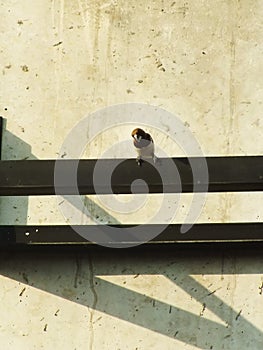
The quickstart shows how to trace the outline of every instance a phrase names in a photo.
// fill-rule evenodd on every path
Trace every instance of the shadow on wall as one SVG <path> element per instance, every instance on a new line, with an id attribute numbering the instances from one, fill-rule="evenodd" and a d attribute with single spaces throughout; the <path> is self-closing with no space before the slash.
<path id="1" fill-rule="evenodd" d="M 28 196 L 0 196 L 0 225 L 23 225 L 27 223 L 28 207 Z M 11 160 L 34 159 L 38 159 L 31 153 L 31 146 L 20 138 L 16 136 L 6 129 L 6 121 L 4 118 L 3 121 L 2 150 L 1 156 L 2 160 Z"/>
<path id="2" fill-rule="evenodd" d="M 253 257 L 235 257 L 231 256 L 227 257 L 215 253 L 205 256 L 188 257 L 184 254 L 164 253 L 153 251 L 143 255 L 131 249 L 119 254 L 115 252 L 108 254 L 97 254 L 86 256 L 49 256 L 49 264 L 44 256 L 24 256 L 14 255 L 1 258 L 0 273 L 10 278 L 23 283 L 21 290 L 26 284 L 71 301 L 86 306 L 90 310 L 97 310 L 111 316 L 202 349 L 238 349 L 251 348 L 252 344 L 254 350 L 262 349 L 262 332 L 242 315 L 242 310 L 236 309 L 237 305 L 230 303 L 236 292 L 236 274 L 255 274 L 262 270 L 262 256 L 257 260 Z M 255 289 L 249 291 L 249 297 L 253 299 L 253 293 L 259 297 L 259 291 Z M 212 281 L 201 275 L 216 275 Z M 200 306 L 200 312 L 192 312 L 192 304 L 194 309 Z M 156 275 L 154 281 L 149 280 L 149 275 Z M 185 292 L 185 299 L 182 300 L 181 290 Z M 173 300 L 172 305 L 164 299 Z M 18 299 L 22 299 L 17 292 Z M 211 320 L 211 312 L 214 316 Z M 54 311 L 56 306 L 54 301 Z"/>
<path id="3" fill-rule="evenodd" d="M 0 196 L 0 225 L 23 225 L 27 224 L 28 210 L 28 196 Z M 30 145 L 6 129 L 6 120 L 3 118 L 3 128 L 2 151 L 2 160 L 33 160 L 38 158 L 32 154 Z M 101 207 L 94 202 L 91 198 L 82 195 L 82 199 L 84 204 L 93 217 L 97 217 L 101 223 L 112 224 L 120 224 L 120 222 Z M 68 201 L 79 210 L 81 210 L 76 203 L 75 196 L 67 196 Z"/>
<path id="4" fill-rule="evenodd" d="M 237 274 L 262 274 L 262 257 L 255 258 L 239 257 L 224 257 L 214 253 L 210 256 L 189 258 L 182 254 L 152 253 L 143 256 L 131 249 L 116 254 L 116 250 L 111 254 L 87 256 L 48 256 L 48 264 L 45 251 L 44 256 L 20 254 L 5 254 L 0 256 L 0 274 L 22 283 L 21 290 L 25 284 L 71 301 L 85 306 L 91 310 L 96 310 L 119 319 L 194 346 L 204 349 L 218 349 L 218 343 L 224 349 L 252 348 L 256 350 L 262 349 L 262 332 L 242 315 L 242 310 L 238 310 L 228 302 L 234 296 L 228 295 L 235 293 L 236 283 L 231 284 L 230 274 L 234 280 Z M 28 197 L 1 197 L 1 204 L 0 220 L 1 224 L 26 224 L 27 220 Z M 3 138 L 2 159 L 37 159 L 31 152 L 31 146 L 5 129 Z M 173 301 L 172 305 L 165 301 L 165 296 L 157 294 L 155 298 L 146 294 L 164 281 L 158 278 L 164 278 L 168 281 L 166 290 L 159 289 Z M 193 275 L 203 275 L 218 275 L 217 280 L 206 286 Z M 247 291 L 252 301 L 259 293 L 258 287 Z M 147 285 L 147 279 L 151 275 L 158 275 L 155 284 Z M 184 291 L 186 296 L 185 304 L 178 296 L 178 290 Z M 191 311 L 191 303 L 196 306 L 196 302 L 200 307 L 199 314 Z M 133 291 L 135 279 L 142 286 L 139 291 Z M 107 276 L 118 276 L 118 283 L 107 280 Z M 211 320 L 207 315 L 207 310 L 217 317 Z M 24 299 L 17 292 L 18 303 Z M 94 212 L 100 209 L 94 204 Z M 218 291 L 223 291 L 220 298 Z M 222 296 L 226 297 L 225 301 Z"/>

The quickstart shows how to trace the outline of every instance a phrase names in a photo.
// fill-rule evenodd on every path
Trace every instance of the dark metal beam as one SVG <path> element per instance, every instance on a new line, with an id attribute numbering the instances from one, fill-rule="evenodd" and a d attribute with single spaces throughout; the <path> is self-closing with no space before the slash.
<path id="1" fill-rule="evenodd" d="M 208 168 L 209 178 L 208 191 L 212 192 L 233 191 L 259 191 L 263 190 L 263 156 L 238 156 L 234 157 L 206 157 Z M 55 195 L 54 182 L 54 171 L 56 160 L 21 160 L 15 161 L 0 161 L 0 195 Z M 134 159 L 122 160 L 121 165 L 119 159 L 104 159 L 98 161 L 102 172 L 106 174 L 110 168 L 115 169 L 111 178 L 111 185 L 113 193 L 120 194 L 127 194 L 131 193 L 131 183 L 137 179 L 141 179 L 148 183 L 149 193 L 177 192 L 178 188 L 178 181 L 175 174 L 169 174 L 171 180 L 164 192 L 162 181 L 159 172 L 149 163 L 144 163 L 142 167 L 138 167 Z M 93 174 L 96 160 L 80 160 L 78 166 L 78 187 L 80 194 L 106 194 L 110 193 L 108 189 L 102 181 L 95 190 L 93 183 Z M 182 188 L 182 192 L 193 192 L 193 177 L 189 159 L 185 158 L 173 158 L 173 161 L 177 168 L 180 176 Z M 76 190 L 70 181 L 64 176 L 56 189 L 58 194 L 77 194 Z M 78 161 L 74 160 L 59 160 L 59 167 L 62 174 L 66 174 L 70 173 Z M 165 172 L 169 168 L 170 160 L 164 157 L 158 166 Z M 195 192 L 203 192 L 205 184 L 201 182 Z M 136 186 L 139 194 L 145 192 L 145 187 Z M 191 158 L 197 166 L 201 158 Z"/>
<path id="2" fill-rule="evenodd" d="M 171 224 L 156 237 L 150 241 L 143 244 L 145 246 L 153 245 L 157 244 L 162 245 L 175 245 L 185 243 L 204 243 L 208 242 L 212 243 L 237 242 L 263 242 L 263 223 L 228 223 L 226 224 L 196 224 L 185 234 L 180 233 L 181 224 Z M 0 246 L 21 245 L 59 245 L 73 244 L 91 246 L 98 246 L 87 240 L 81 236 L 69 225 L 42 226 L 26 226 L 0 226 Z M 102 238 L 106 236 L 106 238 L 99 240 L 103 243 L 115 246 L 111 239 L 110 232 L 107 233 L 107 226 L 103 226 Z M 133 225 L 112 225 L 109 227 L 123 228 L 123 245 L 129 243 L 129 241 L 125 242 L 125 229 Z M 150 233 L 153 228 L 153 225 L 140 225 L 140 229 Z M 85 226 L 86 232 L 92 234 L 96 225 Z M 121 241 L 118 245 L 122 245 Z M 155 228 L 159 225 L 154 225 Z"/>
<path id="3" fill-rule="evenodd" d="M 3 117 L 0 116 L 0 161 L 2 158 L 2 145 L 3 129 Z"/>

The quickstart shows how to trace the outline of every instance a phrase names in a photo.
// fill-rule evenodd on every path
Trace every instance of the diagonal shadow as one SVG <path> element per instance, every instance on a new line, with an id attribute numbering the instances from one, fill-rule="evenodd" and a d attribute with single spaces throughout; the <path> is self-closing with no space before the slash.
<path id="1" fill-rule="evenodd" d="M 7 224 L 18 224 L 22 225 L 27 223 L 28 207 L 28 196 L 0 196 L 0 221 L 2 225 Z M 32 153 L 32 149 L 30 145 L 20 138 L 16 136 L 8 130 L 6 128 L 6 119 L 3 119 L 2 151 L 2 160 L 9 160 L 11 159 L 15 160 L 24 159 L 37 159 Z"/>
<path id="2" fill-rule="evenodd" d="M 0 222 L 2 225 L 15 224 L 23 225 L 27 224 L 28 206 L 28 196 L 0 196 Z M 2 145 L 2 149 L 1 156 L 2 160 L 19 160 L 26 159 L 31 160 L 38 159 L 32 152 L 32 147 L 23 140 L 12 133 L 6 128 L 7 120 L 3 118 L 2 120 L 3 124 Z M 87 208 L 91 215 L 91 217 L 83 217 L 84 220 L 96 217 L 101 223 L 120 224 L 120 222 L 92 200 L 91 197 L 81 196 L 83 205 Z M 66 199 L 81 212 L 83 210 L 73 196 L 65 196 Z M 20 130 L 24 130 L 22 126 Z"/>
<path id="3" fill-rule="evenodd" d="M 262 273 L 262 258 L 256 264 L 254 258 L 244 256 L 243 251 L 240 257 L 243 262 L 241 271 L 231 268 L 231 258 L 225 257 L 226 266 L 224 266 L 222 257 L 212 251 L 210 257 L 202 257 L 199 253 L 191 257 L 186 257 L 183 253 L 175 255 L 171 253 L 150 253 L 142 256 L 132 250 L 126 250 L 117 255 L 115 250 L 102 256 L 98 255 L 92 258 L 85 256 L 49 256 L 48 264 L 45 256 L 13 254 L 3 254 L 0 258 L 0 271 L 2 275 L 22 283 L 61 297 L 69 301 L 77 303 L 111 316 L 191 345 L 197 346 L 202 349 L 215 349 L 214 340 L 215 336 L 223 341 L 225 348 L 233 348 L 233 334 L 236 334 L 235 344 L 236 348 L 249 348 L 253 343 L 253 350 L 261 349 L 263 335 L 261 331 L 225 302 L 190 276 L 196 274 L 232 274 L 239 273 L 248 274 Z M 195 300 L 203 304 L 205 308 L 213 312 L 223 322 L 218 322 L 208 319 L 203 315 L 197 315 L 174 305 L 178 302 L 175 293 L 173 306 L 132 290 L 132 286 L 127 283 L 122 286 L 103 280 L 95 275 L 118 275 L 123 277 L 134 274 L 149 275 L 162 274 L 183 290 Z M 3 159 L 36 159 L 27 143 L 5 130 L 3 144 Z M 90 212 L 118 224 L 116 220 L 89 198 L 85 197 L 84 202 Z M 23 210 L 19 214 L 20 223 L 27 221 L 28 197 L 15 198 L 16 206 Z M 8 204 L 5 196 L 0 203 L 2 207 Z M 76 205 L 73 196 L 69 199 L 72 205 Z M 237 324 L 240 331 L 236 331 Z M 210 264 L 206 263 L 210 259 Z"/>
<path id="4" fill-rule="evenodd" d="M 60 197 L 62 198 L 70 203 L 76 209 L 80 212 L 82 213 L 82 218 L 83 222 L 77 224 L 86 224 L 93 223 L 93 218 L 94 218 L 102 224 L 121 224 L 121 222 L 111 215 L 103 208 L 100 206 L 93 200 L 91 198 L 84 195 L 81 195 L 81 202 L 79 201 L 75 195 L 64 195 Z M 88 211 L 88 213 L 83 212 L 84 206 Z"/>
<path id="5" fill-rule="evenodd" d="M 215 288 L 212 292 L 199 283 L 192 277 L 188 275 L 182 280 L 174 281 L 168 276 L 166 276 L 193 298 L 200 302 L 202 302 L 204 307 L 203 312 L 207 309 L 211 311 L 226 323 L 225 331 L 221 335 L 219 329 L 214 334 L 220 335 L 220 339 L 224 339 L 231 344 L 233 335 L 236 331 L 236 328 L 241 329 L 238 333 L 238 341 L 241 345 L 236 348 L 250 348 L 253 343 L 253 349 L 259 349 L 262 347 L 263 331 L 256 327 L 242 316 L 242 309 L 238 311 L 234 310 L 231 306 L 227 305 L 224 301 L 215 295 L 216 290 Z M 230 346 L 230 344 L 228 348 L 234 348 Z"/>
<path id="6" fill-rule="evenodd" d="M 95 277 L 95 282 L 100 289 L 100 296 L 96 305 L 96 310 L 147 329 L 181 341 L 185 343 L 194 345 L 204 349 L 209 349 L 213 343 L 215 333 L 219 334 L 223 337 L 229 335 L 229 330 L 223 325 L 182 309 L 130 290 L 124 287 L 119 286 Z M 209 329 L 209 333 L 204 337 L 202 333 L 204 329 Z M 196 330 L 195 334 L 192 329 Z"/>
<path id="7" fill-rule="evenodd" d="M 137 257 L 136 253 L 131 257 L 125 256 L 117 257 L 115 253 L 102 255 L 84 256 L 61 256 L 49 255 L 47 264 L 46 257 L 32 254 L 26 256 L 22 254 L 0 256 L 0 274 L 33 287 L 101 312 L 111 316 L 191 345 L 197 346 L 201 349 L 217 349 L 215 343 L 215 337 L 222 340 L 223 348 L 249 348 L 253 343 L 253 350 L 262 349 L 262 332 L 224 301 L 194 279 L 190 275 L 206 273 L 207 257 L 189 259 L 185 256 L 177 257 L 166 255 L 159 255 L 154 261 L 152 255 Z M 127 281 L 120 286 L 96 276 L 118 275 L 123 277 L 138 274 L 147 275 L 162 274 L 187 293 L 195 300 L 203 304 L 217 316 L 222 322 L 207 319 L 205 313 L 198 315 L 174 305 L 183 301 L 178 299 L 174 289 L 170 291 L 174 297 L 173 305 L 132 290 L 133 286 Z M 214 255 L 209 272 L 214 268 L 214 273 L 233 274 L 238 273 L 232 264 L 233 258 L 226 258 L 222 269 L 222 257 Z M 189 304 L 185 306 L 189 311 Z M 236 341 L 233 347 L 232 341 Z M 249 268 L 251 274 L 253 269 Z M 129 250 L 131 255 L 133 250 Z M 149 292 L 151 288 L 145 290 Z"/>

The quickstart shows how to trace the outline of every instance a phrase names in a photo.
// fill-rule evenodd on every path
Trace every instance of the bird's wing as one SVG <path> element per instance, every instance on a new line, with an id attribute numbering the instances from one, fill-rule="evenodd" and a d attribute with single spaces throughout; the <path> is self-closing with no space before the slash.
<path id="1" fill-rule="evenodd" d="M 150 134 L 146 133 L 145 134 L 145 139 L 149 141 L 154 142 Z"/>

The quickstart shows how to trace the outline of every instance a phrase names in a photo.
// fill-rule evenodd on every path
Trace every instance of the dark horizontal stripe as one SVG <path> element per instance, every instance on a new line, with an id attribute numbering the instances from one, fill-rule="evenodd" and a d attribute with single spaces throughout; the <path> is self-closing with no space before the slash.
<path id="1" fill-rule="evenodd" d="M 156 168 L 151 164 L 145 161 L 140 168 L 134 159 L 103 159 L 98 161 L 100 175 L 96 177 L 96 189 L 93 182 L 94 169 L 97 159 L 83 160 L 61 160 L 57 161 L 53 160 L 14 160 L 0 161 L 0 195 L 32 195 L 77 194 L 79 189 L 79 194 L 108 194 L 112 192 L 116 194 L 131 194 L 131 183 L 137 179 L 141 179 L 146 182 L 150 193 L 175 192 L 193 192 L 193 177 L 190 162 L 194 163 L 197 168 L 201 164 L 202 158 L 195 157 L 193 158 L 173 158 L 172 160 L 178 171 L 181 183 L 181 191 L 178 185 L 178 179 L 171 168 L 171 160 L 167 158 L 162 158 Z M 202 177 L 195 187 L 195 192 L 204 192 L 208 185 L 208 192 L 237 191 L 263 191 L 263 156 L 237 156 L 235 157 L 206 157 L 210 182 L 205 183 Z M 54 175 L 55 163 L 61 175 L 55 192 L 54 181 Z M 78 165 L 77 177 L 78 188 L 76 188 L 69 177 Z M 135 193 L 142 193 L 146 191 L 144 185 L 138 185 Z M 159 170 L 167 175 L 163 185 Z M 109 169 L 115 169 L 110 179 Z M 111 186 L 104 185 L 107 180 Z"/>
<path id="2" fill-rule="evenodd" d="M 151 234 L 153 229 L 160 228 L 160 234 L 148 242 L 145 242 L 144 245 L 150 245 L 159 244 L 163 246 L 175 245 L 180 243 L 229 242 L 263 242 L 263 223 L 234 223 L 222 224 L 216 223 L 210 224 L 207 223 L 203 224 L 196 224 L 191 227 L 189 231 L 183 234 L 180 232 L 181 224 L 172 224 L 168 226 L 161 232 L 162 225 L 140 225 L 140 230 L 142 237 Z M 79 235 L 70 225 L 63 225 L 15 226 L 0 226 L 0 245 L 5 246 L 17 244 L 28 245 L 40 245 L 49 244 L 53 245 L 62 244 L 76 244 L 94 246 L 97 244 Z M 120 239 L 118 243 L 120 247 L 126 244 L 134 243 L 136 240 L 131 239 L 125 231 L 128 228 L 134 227 L 134 225 L 114 225 L 108 226 L 89 225 L 87 226 L 77 226 L 77 228 L 85 228 L 86 237 L 94 237 L 94 231 L 100 228 L 102 232 L 96 231 L 96 240 L 104 244 L 115 246 L 117 244 L 112 239 L 111 228 L 119 229 Z"/>

